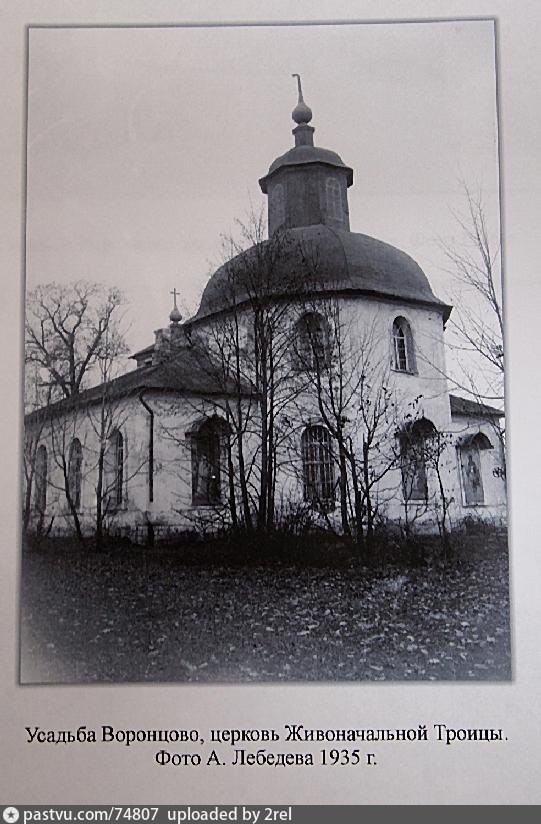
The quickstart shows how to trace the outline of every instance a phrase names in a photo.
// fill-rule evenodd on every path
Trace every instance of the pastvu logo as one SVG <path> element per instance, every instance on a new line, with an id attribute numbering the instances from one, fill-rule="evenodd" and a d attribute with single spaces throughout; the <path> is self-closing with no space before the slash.
<path id="1" fill-rule="evenodd" d="M 9 824 L 15 824 L 18 820 L 20 815 L 18 809 L 11 806 L 4 808 L 3 813 L 3 820 Z"/>

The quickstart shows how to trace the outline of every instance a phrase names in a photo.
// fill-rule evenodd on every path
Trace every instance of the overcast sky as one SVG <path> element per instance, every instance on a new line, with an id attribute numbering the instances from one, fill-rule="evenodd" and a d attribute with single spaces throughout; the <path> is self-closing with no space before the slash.
<path id="1" fill-rule="evenodd" d="M 452 240 L 457 231 L 452 212 L 463 209 L 460 179 L 482 188 L 493 232 L 498 232 L 498 178 L 493 23 L 479 21 L 449 23 L 201 28 L 32 29 L 30 34 L 28 152 L 27 288 L 52 280 L 66 282 L 85 277 L 122 287 L 128 301 L 129 343 L 134 350 L 152 342 L 154 329 L 167 324 L 173 286 L 180 291 L 182 305 L 194 311 L 209 274 L 221 261 L 221 236 L 233 230 L 236 219 L 265 203 L 257 183 L 274 158 L 293 146 L 291 112 L 297 100 L 293 71 L 302 75 L 305 100 L 312 109 L 316 144 L 337 151 L 356 174 L 349 196 L 351 229 L 391 242 L 418 260 L 440 298 L 453 299 L 437 238 Z"/>

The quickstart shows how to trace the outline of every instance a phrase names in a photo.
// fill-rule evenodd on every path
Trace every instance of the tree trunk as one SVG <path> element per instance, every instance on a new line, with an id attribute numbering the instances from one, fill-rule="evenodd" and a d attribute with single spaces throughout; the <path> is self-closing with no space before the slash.
<path id="1" fill-rule="evenodd" d="M 442 515 L 440 527 L 441 534 L 442 546 L 445 556 L 447 553 L 450 548 L 449 534 L 447 528 L 447 524 L 448 502 L 446 497 L 440 470 L 438 465 L 436 471 L 438 482 L 441 502 L 442 510 Z"/>
<path id="2" fill-rule="evenodd" d="M 84 540 L 81 528 L 80 520 L 79 515 L 76 508 L 74 503 L 68 490 L 66 488 L 66 498 L 71 514 L 73 518 L 75 528 L 78 541 L 82 544 L 84 543 Z"/>
<path id="3" fill-rule="evenodd" d="M 227 441 L 227 460 L 228 474 L 229 496 L 229 504 L 233 529 L 238 529 L 238 520 L 236 503 L 234 469 L 232 457 L 231 443 L 228 436 Z"/>
<path id="4" fill-rule="evenodd" d="M 23 511 L 23 522 L 22 527 L 24 537 L 27 535 L 30 522 L 32 497 L 33 479 L 33 473 L 30 473 L 30 476 L 27 481 L 25 492 Z"/>
<path id="5" fill-rule="evenodd" d="M 373 540 L 373 526 L 374 516 L 371 498 L 371 490 L 369 470 L 369 445 L 363 437 L 363 476 L 366 518 L 366 545 L 368 550 L 372 549 Z"/>
<path id="6" fill-rule="evenodd" d="M 78 511 L 72 498 L 69 479 L 69 468 L 63 456 L 62 461 L 62 469 L 64 481 L 64 490 L 70 513 L 73 519 L 77 537 L 80 544 L 84 544 L 84 539 L 82 533 Z"/>
<path id="7" fill-rule="evenodd" d="M 239 428 L 239 432 L 237 438 L 237 455 L 239 470 L 239 482 L 240 484 L 244 523 L 247 530 L 252 532 L 253 526 L 252 517 L 246 475 L 244 453 L 243 436 Z"/>
<path id="8" fill-rule="evenodd" d="M 355 519 L 356 531 L 356 541 L 359 547 L 364 547 L 363 513 L 362 496 L 359 484 L 356 464 L 355 459 L 351 459 L 350 463 L 354 496 Z"/>
<path id="9" fill-rule="evenodd" d="M 271 388 L 268 436 L 267 465 L 267 493 L 266 516 L 266 529 L 270 534 L 274 527 L 274 503 L 276 456 L 276 452 L 274 434 L 274 405 L 273 391 Z"/>
<path id="10" fill-rule="evenodd" d="M 259 491 L 258 514 L 258 529 L 262 530 L 266 524 L 267 516 L 267 491 L 268 479 L 267 474 L 268 446 L 267 437 L 268 437 L 266 417 L 267 413 L 265 400 L 261 404 L 262 425 L 261 438 L 261 456 L 260 479 Z"/>
<path id="11" fill-rule="evenodd" d="M 96 524 L 95 547 L 97 551 L 101 551 L 103 547 L 103 483 L 104 461 L 104 448 L 100 446 L 100 450 L 98 460 L 98 475 L 96 489 Z"/>
<path id="12" fill-rule="evenodd" d="M 267 521 L 268 467 L 268 406 L 267 402 L 268 394 L 268 381 L 265 344 L 262 340 L 260 350 L 260 361 L 259 365 L 260 377 L 260 381 L 259 385 L 260 395 L 261 435 L 261 458 L 259 491 L 258 512 L 258 531 L 264 531 Z"/>
<path id="13" fill-rule="evenodd" d="M 348 505 L 347 470 L 347 464 L 343 444 L 340 440 L 339 443 L 339 466 L 340 502 L 342 530 L 345 536 L 351 536 L 351 531 L 349 521 Z"/>

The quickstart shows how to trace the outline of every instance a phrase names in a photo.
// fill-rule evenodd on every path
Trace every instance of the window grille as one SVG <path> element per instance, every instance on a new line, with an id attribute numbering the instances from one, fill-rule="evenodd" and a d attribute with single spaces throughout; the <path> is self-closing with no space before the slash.
<path id="1" fill-rule="evenodd" d="M 335 501 L 335 467 L 331 436 L 326 428 L 319 425 L 306 427 L 302 435 L 302 450 L 304 499 L 313 503 L 327 505 Z"/>

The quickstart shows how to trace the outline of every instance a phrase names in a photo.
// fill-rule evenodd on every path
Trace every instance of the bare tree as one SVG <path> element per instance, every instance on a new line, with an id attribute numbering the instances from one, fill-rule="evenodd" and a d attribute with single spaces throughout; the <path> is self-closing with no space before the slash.
<path id="1" fill-rule="evenodd" d="M 454 436 L 438 428 L 423 416 L 420 406 L 421 396 L 410 402 L 410 409 L 399 432 L 400 453 L 404 514 L 404 532 L 407 539 L 412 537 L 414 523 L 426 514 L 433 515 L 437 523 L 444 554 L 450 550 L 450 536 L 449 509 L 453 499 L 450 494 L 447 476 L 454 467 L 451 449 Z"/>
<path id="2" fill-rule="evenodd" d="M 475 357 L 476 364 L 489 369 L 485 385 L 480 385 L 480 377 L 466 363 L 462 363 L 464 375 L 467 381 L 464 387 L 474 395 L 493 401 L 503 401 L 504 348 L 504 328 L 501 298 L 500 247 L 491 242 L 482 196 L 476 195 L 465 185 L 464 190 L 467 207 L 466 217 L 455 216 L 463 237 L 456 245 L 442 244 L 453 274 L 460 285 L 465 288 L 456 304 L 458 311 L 454 313 L 451 325 L 463 345 L 458 347 L 458 352 L 465 352 Z"/>
<path id="3" fill-rule="evenodd" d="M 53 461 L 60 475 L 60 483 L 55 482 L 54 477 L 50 479 L 49 484 L 60 491 L 65 499 L 78 541 L 83 544 L 83 536 L 80 513 L 81 501 L 82 469 L 82 445 L 77 436 L 80 431 L 82 423 L 80 411 L 77 404 L 64 413 L 55 415 L 54 411 L 49 415 L 48 426 Z"/>
<path id="4" fill-rule="evenodd" d="M 118 356 L 127 352 L 120 326 L 119 309 L 123 301 L 121 292 L 115 288 L 107 288 L 97 283 L 82 280 L 71 284 L 63 285 L 51 283 L 38 286 L 27 295 L 25 335 L 26 341 L 26 362 L 35 365 L 46 372 L 54 395 L 70 397 L 78 394 L 86 383 L 94 366 L 103 354 L 104 348 Z"/>
<path id="5" fill-rule="evenodd" d="M 377 334 L 377 319 L 366 329 L 360 330 L 357 321 L 345 321 L 339 300 L 320 297 L 318 290 L 318 254 L 303 248 L 287 234 L 275 233 L 269 241 L 262 241 L 263 221 L 253 218 L 248 226 L 241 224 L 241 242 L 228 238 L 227 260 L 220 272 L 220 314 L 206 325 L 200 337 L 195 323 L 190 336 L 195 351 L 199 353 L 201 368 L 222 391 L 221 400 L 214 400 L 231 429 L 224 458 L 230 493 L 228 504 L 232 522 L 270 532 L 274 527 L 277 508 L 276 483 L 280 471 L 300 474 L 302 461 L 291 462 L 291 444 L 299 445 L 303 427 L 294 422 L 306 420 L 308 407 L 314 408 L 336 444 L 342 532 L 350 535 L 352 526 L 358 543 L 371 543 L 381 500 L 381 481 L 398 465 L 400 456 L 395 436 L 399 401 L 390 379 L 387 349 Z M 322 317 L 327 341 L 322 345 L 322 329 L 310 326 L 309 317 Z M 326 511 L 325 501 L 316 502 L 329 527 L 333 524 Z M 303 327 L 308 346 L 299 346 L 299 325 Z M 238 508 L 235 491 L 238 487 L 241 494 Z"/>
<path id="6" fill-rule="evenodd" d="M 264 221 L 262 215 L 251 214 L 247 223 L 238 222 L 239 236 L 226 238 L 226 261 L 221 269 L 220 295 L 222 311 L 206 331 L 210 372 L 215 376 L 219 373 L 218 385 L 229 389 L 223 404 L 224 415 L 232 430 L 229 476 L 234 472 L 238 478 L 241 495 L 242 522 L 246 528 L 270 532 L 274 529 L 276 508 L 276 481 L 282 434 L 280 421 L 296 389 L 291 383 L 290 350 L 292 341 L 291 306 L 296 294 L 302 293 L 302 277 L 303 265 L 301 250 L 286 233 L 276 232 L 269 240 L 264 240 Z M 231 483 L 231 509 L 235 518 L 233 487 Z M 292 259 L 298 264 L 290 270 L 285 264 Z M 195 328 L 192 339 L 197 343 L 198 336 Z"/>
<path id="7" fill-rule="evenodd" d="M 48 415 L 37 410 L 46 408 L 50 402 L 51 394 L 51 387 L 41 382 L 38 369 L 26 364 L 25 369 L 25 396 L 24 400 L 25 410 L 31 417 L 25 428 L 23 452 L 23 496 L 22 519 L 23 534 L 26 535 L 30 526 L 33 508 L 34 485 L 36 470 L 37 453 L 47 427 Z"/>
<path id="8" fill-rule="evenodd" d="M 197 332 L 191 339 L 201 369 L 215 385 L 222 395 L 215 403 L 230 428 L 226 446 L 229 509 L 233 526 L 241 525 L 251 532 L 254 525 L 254 514 L 258 509 L 253 493 L 254 467 L 255 456 L 249 452 L 247 441 L 254 428 L 254 420 L 258 404 L 254 379 L 254 365 L 253 354 L 250 350 L 252 322 L 248 312 L 240 306 L 236 298 L 237 288 L 233 272 L 229 271 L 227 275 L 227 290 L 225 294 L 228 306 L 228 312 L 215 320 L 208 331 L 207 346 L 199 346 Z M 235 493 L 236 479 L 240 492 L 239 512 Z"/>
<path id="9" fill-rule="evenodd" d="M 447 343 L 455 361 L 455 367 L 449 376 L 451 384 L 469 395 L 479 403 L 497 403 L 502 406 L 504 399 L 504 326 L 502 306 L 501 263 L 500 245 L 492 239 L 482 194 L 473 192 L 471 188 L 463 184 L 466 207 L 464 216 L 455 215 L 461 237 L 454 243 L 440 243 L 449 263 L 449 270 L 455 279 L 458 297 L 455 301 L 455 310 L 450 321 L 450 336 Z M 495 432 L 500 442 L 503 466 L 501 475 L 505 475 L 505 432 L 497 420 L 493 419 Z"/>
<path id="10" fill-rule="evenodd" d="M 297 326 L 298 334 L 295 348 L 297 360 L 305 385 L 301 398 L 309 404 L 314 397 L 319 417 L 336 444 L 342 530 L 346 535 L 351 534 L 351 525 L 356 542 L 369 548 L 373 540 L 375 523 L 381 502 L 382 482 L 399 463 L 399 454 L 395 436 L 400 409 L 400 401 L 390 379 L 388 359 L 378 331 L 377 316 L 364 329 L 355 321 L 347 319 L 339 299 L 316 297 L 306 300 Z"/>
<path id="11" fill-rule="evenodd" d="M 22 523 L 23 535 L 27 535 L 29 530 L 33 508 L 34 484 L 36 471 L 37 453 L 40 445 L 45 423 L 45 418 L 40 419 L 31 427 L 27 427 L 25 434 L 23 452 L 23 472 L 24 478 L 23 501 Z"/>
<path id="12" fill-rule="evenodd" d="M 95 545 L 99 552 L 103 547 L 104 531 L 108 521 L 116 515 L 118 507 L 122 505 L 125 485 L 128 479 L 126 472 L 123 435 L 122 430 L 129 416 L 124 397 L 118 392 L 114 382 L 118 368 L 115 339 L 109 349 L 106 336 L 97 362 L 101 379 L 101 389 L 97 403 L 86 405 L 86 416 L 96 444 L 94 452 L 94 464 L 91 469 L 95 475 Z M 131 477 L 135 476 L 142 468 L 144 461 L 132 466 Z"/>
<path id="13" fill-rule="evenodd" d="M 94 380 L 103 382 L 101 423 L 96 429 L 94 415 L 87 415 L 95 432 L 99 430 L 98 440 L 101 444 L 114 419 L 109 392 L 109 380 L 119 369 L 119 358 L 128 352 L 121 326 L 122 319 L 120 311 L 124 298 L 118 289 L 93 282 L 81 280 L 70 284 L 49 283 L 38 286 L 27 295 L 25 335 L 26 389 L 25 405 L 27 409 L 45 408 L 27 428 L 25 455 L 25 490 L 23 522 L 28 528 L 37 451 L 41 437 L 46 434 L 54 463 L 61 481 L 48 477 L 47 484 L 58 488 L 64 495 L 78 538 L 82 540 L 80 512 L 80 466 L 75 472 L 75 464 L 81 457 L 72 454 L 77 429 L 83 415 L 83 404 L 78 401 L 80 393 Z M 69 398 L 69 405 L 59 410 L 48 409 L 50 402 Z M 98 543 L 102 543 L 103 513 L 98 512 Z M 98 480 L 103 466 L 103 456 L 98 462 Z"/>
<path id="14" fill-rule="evenodd" d="M 252 326 L 248 333 L 254 343 L 246 348 L 254 360 L 251 366 L 258 410 L 257 421 L 258 452 L 257 526 L 259 530 L 272 531 L 274 526 L 277 470 L 279 420 L 291 401 L 293 388 L 290 380 L 291 314 L 291 302 L 302 288 L 303 265 L 298 265 L 294 279 L 285 265 L 287 260 L 302 258 L 302 250 L 286 235 L 276 231 L 267 242 L 263 240 L 263 219 L 260 217 L 242 228 L 242 241 L 252 244 L 247 252 L 241 252 L 235 259 L 229 279 L 247 298 Z"/>

